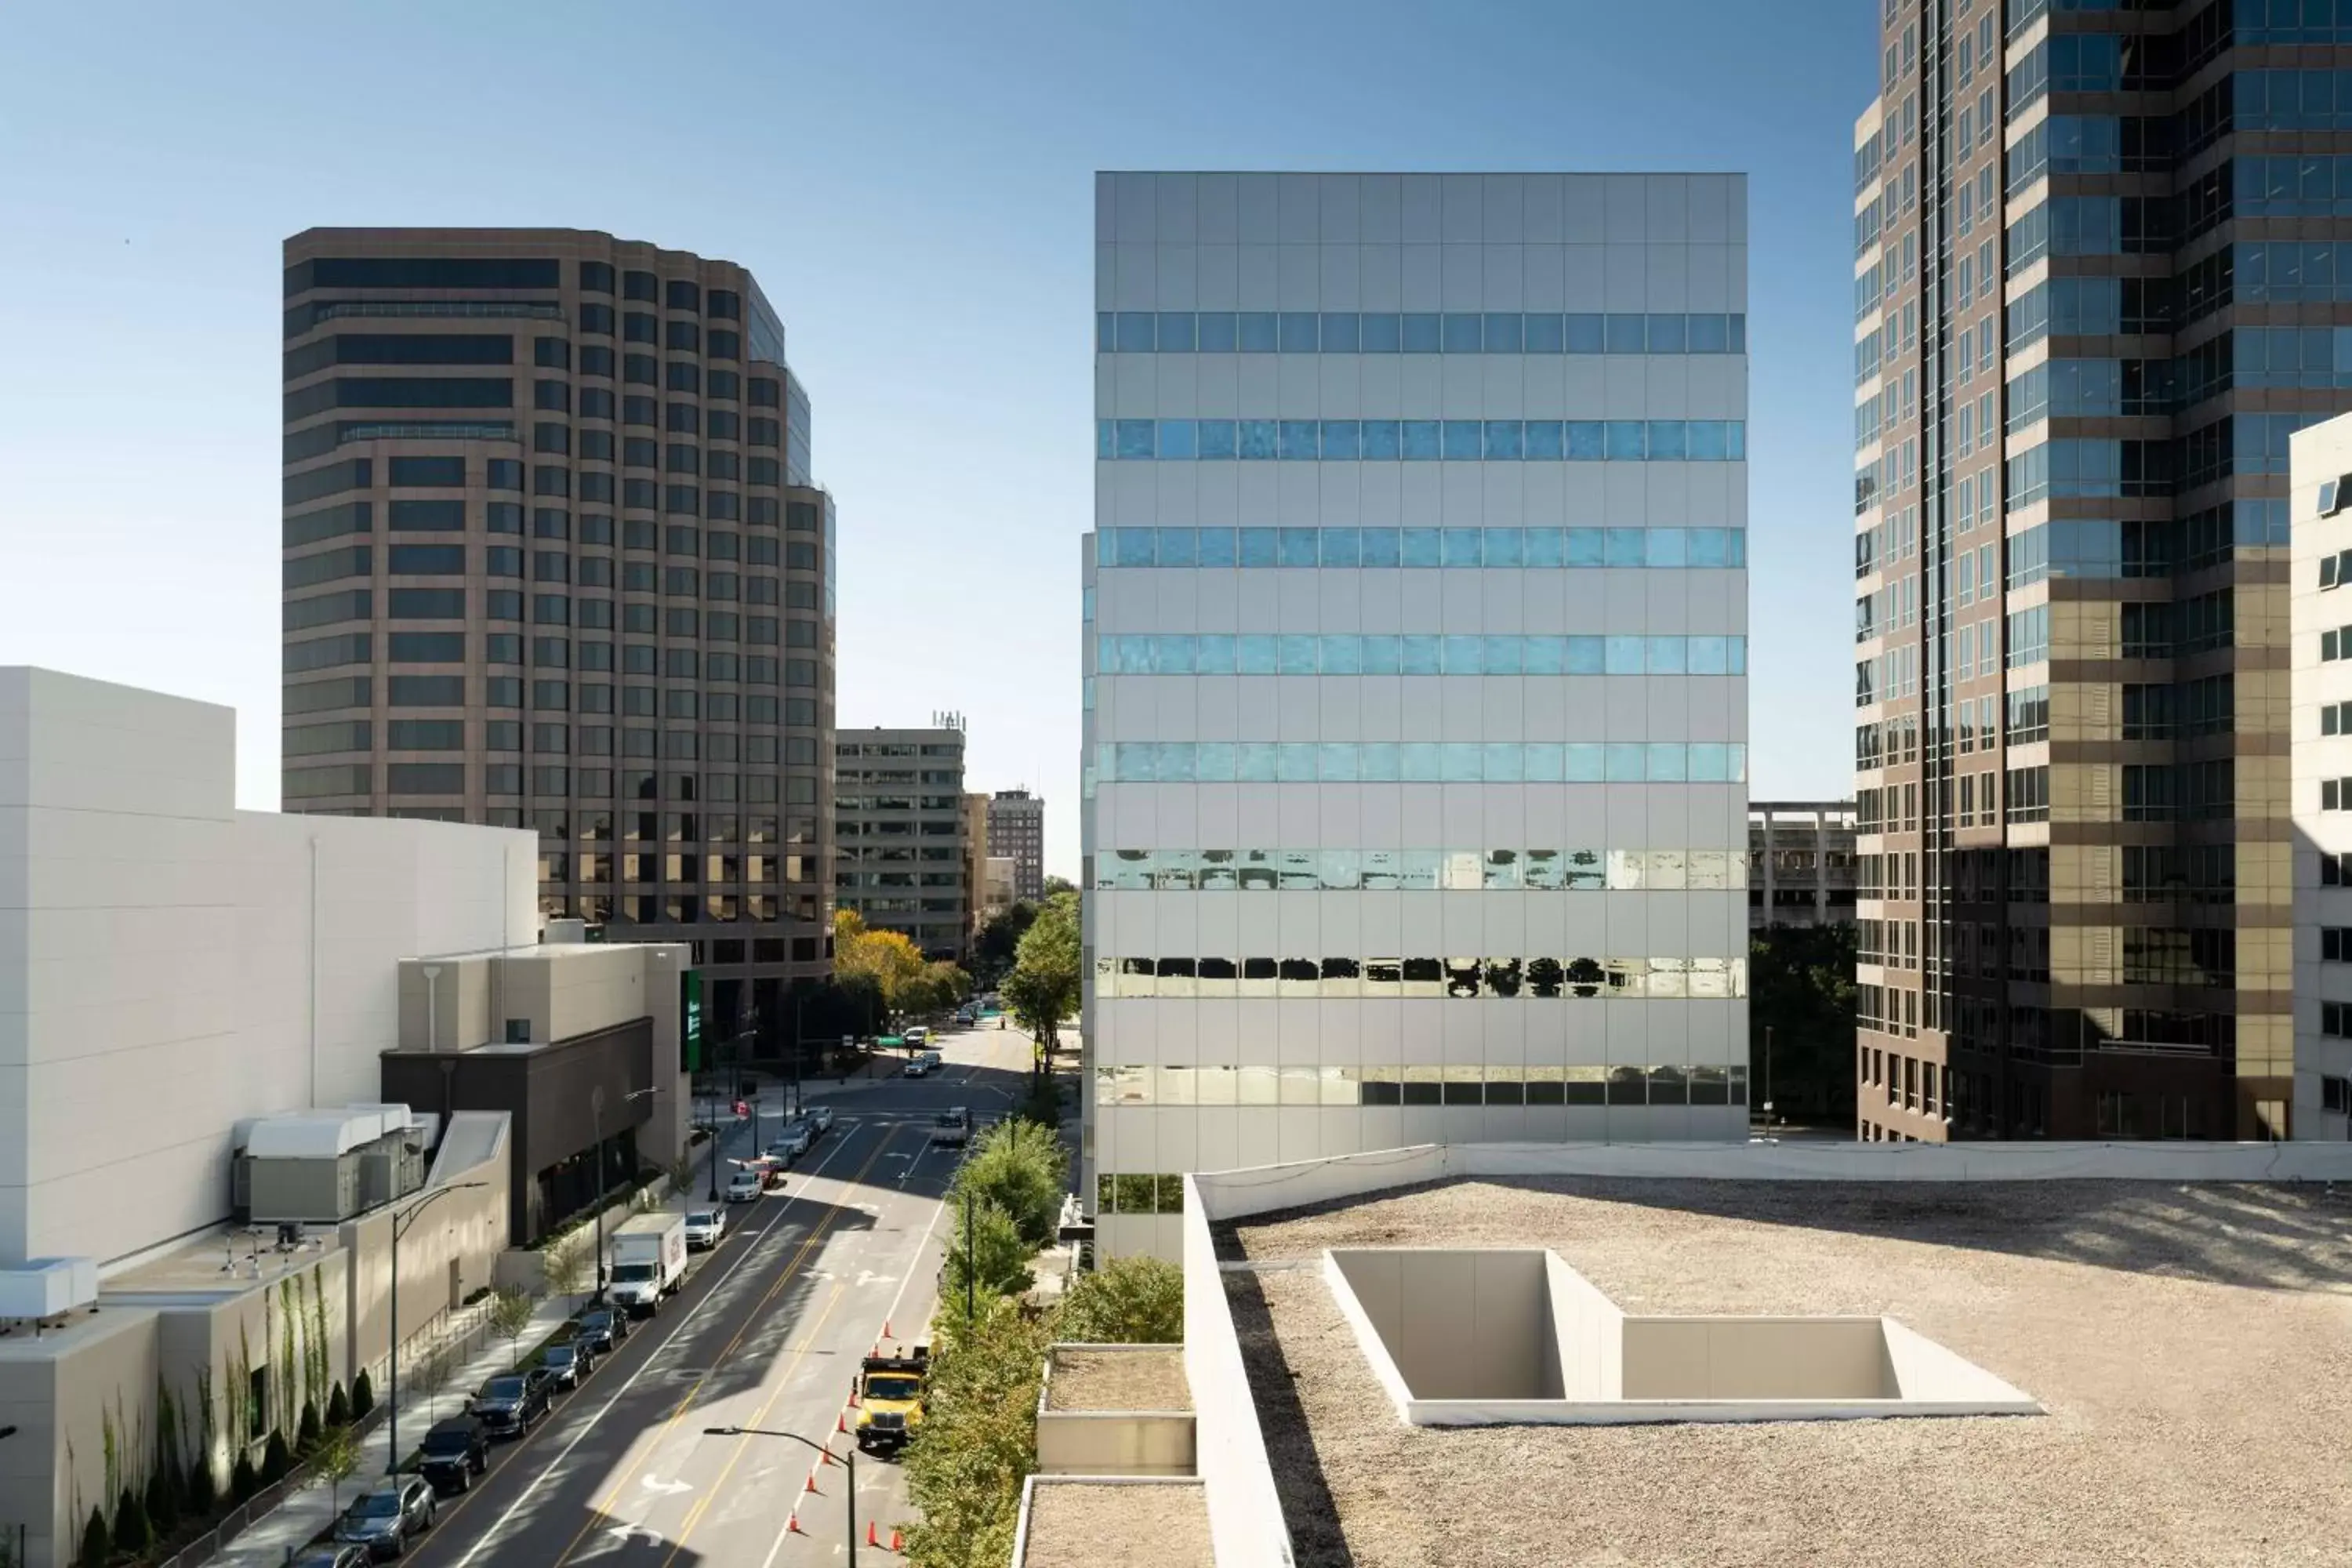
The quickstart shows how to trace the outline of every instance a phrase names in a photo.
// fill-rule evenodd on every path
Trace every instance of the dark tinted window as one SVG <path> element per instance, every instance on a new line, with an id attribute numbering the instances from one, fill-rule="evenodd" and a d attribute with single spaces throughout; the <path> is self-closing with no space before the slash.
<path id="1" fill-rule="evenodd" d="M 366 545 L 329 551 L 284 562 L 282 569 L 282 586 L 287 589 L 300 589 L 351 577 L 371 575 L 373 568 L 373 550 Z"/>
<path id="2" fill-rule="evenodd" d="M 523 466 L 519 460 L 491 458 L 487 463 L 487 485 L 490 489 L 520 491 L 523 487 Z"/>
<path id="3" fill-rule="evenodd" d="M 706 313 L 713 319 L 740 320 L 741 312 L 740 296 L 733 290 L 710 289 L 706 296 Z"/>
<path id="4" fill-rule="evenodd" d="M 330 407 L 422 408 L 513 406 L 512 381 L 503 378 L 342 378 L 321 383 L 286 395 L 286 417 L 295 420 Z"/>
<path id="5" fill-rule="evenodd" d="M 693 393 L 699 391 L 699 368 L 690 362 L 673 362 L 668 365 L 667 385 L 669 391 Z"/>
<path id="6" fill-rule="evenodd" d="M 388 555 L 388 571 L 394 574 L 462 574 L 466 569 L 464 546 L 457 544 L 407 544 L 391 546 Z"/>
<path id="7" fill-rule="evenodd" d="M 461 456 L 444 457 L 394 457 L 389 461 L 391 485 L 395 488 L 462 488 L 465 483 L 465 460 Z"/>
<path id="8" fill-rule="evenodd" d="M 282 626 L 285 630 L 299 630 L 345 620 L 369 618 L 373 612 L 373 595 L 368 589 L 328 594 L 288 602 L 282 606 Z"/>
<path id="9" fill-rule="evenodd" d="M 372 505 L 366 501 L 341 504 L 286 518 L 283 526 L 283 543 L 288 546 L 299 546 L 347 534 L 372 532 Z"/>
<path id="10" fill-rule="evenodd" d="M 568 341 L 561 338 L 541 336 L 534 339 L 534 364 L 543 368 L 569 369 L 571 363 L 571 346 Z"/>
<path id="11" fill-rule="evenodd" d="M 658 342 L 658 325 L 656 318 L 650 314 L 632 312 L 624 317 L 624 338 L 625 342 L 653 343 Z"/>
<path id="12" fill-rule="evenodd" d="M 283 696 L 283 710 L 289 714 L 313 712 L 350 707 L 366 707 L 371 700 L 372 688 L 371 677 L 342 678 L 286 688 Z"/>
<path id="13" fill-rule="evenodd" d="M 390 706 L 401 707 L 463 706 L 465 698 L 465 681 L 462 676 L 437 675 L 434 676 L 393 676 L 388 678 L 388 692 Z"/>
<path id="14" fill-rule="evenodd" d="M 673 352 L 688 353 L 697 352 L 700 343 L 700 330 L 697 322 L 672 321 L 667 324 L 667 347 Z"/>
<path id="15" fill-rule="evenodd" d="M 465 789 L 465 765 L 461 763 L 394 763 L 388 764 L 388 787 L 394 794 L 462 795 Z"/>
<path id="16" fill-rule="evenodd" d="M 631 300 L 654 301 L 658 299 L 658 280 L 652 273 L 632 270 L 623 275 L 623 298 Z"/>
<path id="17" fill-rule="evenodd" d="M 615 311 L 612 306 L 586 302 L 580 307 L 579 328 L 584 333 L 612 335 L 615 330 Z"/>
<path id="18" fill-rule="evenodd" d="M 579 263 L 578 273 L 579 288 L 585 292 L 613 293 L 615 284 L 615 269 L 610 263 L 585 261 Z"/>
<path id="19" fill-rule="evenodd" d="M 461 531 L 465 526 L 464 502 L 459 500 L 394 500 L 389 503 L 389 527 L 394 531 Z"/>
<path id="20" fill-rule="evenodd" d="M 365 458 L 336 464 L 286 478 L 282 480 L 282 501 L 288 505 L 295 505 L 343 490 L 368 488 L 372 482 L 372 463 Z"/>
<path id="21" fill-rule="evenodd" d="M 751 383 L 751 395 L 750 401 L 754 406 L 780 407 L 781 390 L 779 382 L 772 378 L 753 377 Z"/>
<path id="22" fill-rule="evenodd" d="M 658 362 L 652 354 L 630 353 L 624 357 L 624 380 L 629 384 L 658 384 Z"/>
<path id="23" fill-rule="evenodd" d="M 389 635 L 390 660 L 396 663 L 457 663 L 464 660 L 464 634 L 459 632 L 397 632 Z"/>
<path id="24" fill-rule="evenodd" d="M 611 378 L 615 375 L 616 357 L 613 349 L 601 345 L 583 345 L 579 352 L 579 368 L 582 374 Z"/>
<path id="25" fill-rule="evenodd" d="M 709 335 L 708 353 L 711 358 L 736 359 L 740 357 L 740 334 L 730 330 L 714 329 Z"/>
<path id="26" fill-rule="evenodd" d="M 560 265 L 553 259 L 459 258 L 321 258 L 286 269 L 286 291 L 289 296 L 312 288 L 355 289 L 553 289 L 560 286 Z"/>
<path id="27" fill-rule="evenodd" d="M 461 588 L 395 588 L 389 591 L 389 616 L 396 620 L 432 619 L 462 619 L 466 612 L 466 591 Z"/>
<path id="28" fill-rule="evenodd" d="M 513 337 L 503 334 L 341 334 L 331 340 L 336 350 L 334 363 L 348 364 L 505 364 L 514 363 Z"/>
<path id="29" fill-rule="evenodd" d="M 673 279 L 667 284 L 667 304 L 669 309 L 681 310 L 695 311 L 700 309 L 700 290 L 698 285 L 690 281 Z"/>

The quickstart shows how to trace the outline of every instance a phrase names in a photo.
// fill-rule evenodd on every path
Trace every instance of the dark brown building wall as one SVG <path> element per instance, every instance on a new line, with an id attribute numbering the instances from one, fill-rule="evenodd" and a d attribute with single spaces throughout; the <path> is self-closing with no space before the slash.
<path id="1" fill-rule="evenodd" d="M 606 1141 L 651 1119 L 648 1102 L 625 1097 L 652 1084 L 653 1021 L 646 1018 L 589 1035 L 535 1047 L 490 1047 L 465 1052 L 387 1052 L 383 1056 L 382 1082 L 384 1100 L 441 1115 L 458 1110 L 506 1111 L 512 1119 L 510 1225 L 515 1246 L 535 1240 L 552 1215 L 540 1214 L 538 1173 L 592 1149 L 596 1141 L 595 1090 L 603 1089 L 602 1132 Z"/>

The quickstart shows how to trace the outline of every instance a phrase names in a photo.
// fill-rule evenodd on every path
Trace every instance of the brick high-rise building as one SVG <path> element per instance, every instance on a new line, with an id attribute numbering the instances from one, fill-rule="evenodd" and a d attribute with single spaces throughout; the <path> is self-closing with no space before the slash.
<path id="1" fill-rule="evenodd" d="M 1864 1139 L 2288 1137 L 2294 1126 L 2287 783 L 2287 436 L 2352 402 L 2343 342 L 2352 320 L 2352 219 L 2336 190 L 2352 174 L 2352 42 L 2337 11 L 2216 1 L 2147 7 L 1895 3 L 1883 10 L 1881 93 L 1857 125 L 1857 746 L 1862 1013 L 1859 1132 Z"/>
<path id="2" fill-rule="evenodd" d="M 789 983 L 830 973 L 835 516 L 810 473 L 809 402 L 786 364 L 782 323 L 743 267 L 580 229 L 310 229 L 285 242 L 283 798 L 287 811 L 440 818 L 538 829 L 541 915 L 580 917 L 634 940 L 688 942 L 706 978 L 708 1028 L 723 1038 L 753 1003 L 772 1027 Z"/>

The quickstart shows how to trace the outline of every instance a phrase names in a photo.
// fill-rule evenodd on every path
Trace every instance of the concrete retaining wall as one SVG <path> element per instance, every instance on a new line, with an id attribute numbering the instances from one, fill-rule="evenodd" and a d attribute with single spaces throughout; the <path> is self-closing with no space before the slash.
<path id="1" fill-rule="evenodd" d="M 1209 1229 L 1209 1216 L 1192 1176 L 1186 1175 L 1183 1216 L 1184 1364 L 1197 1423 L 1197 1468 L 1203 1484 L 1213 1544 L 1219 1568 L 1290 1568 L 1295 1560 Z"/>

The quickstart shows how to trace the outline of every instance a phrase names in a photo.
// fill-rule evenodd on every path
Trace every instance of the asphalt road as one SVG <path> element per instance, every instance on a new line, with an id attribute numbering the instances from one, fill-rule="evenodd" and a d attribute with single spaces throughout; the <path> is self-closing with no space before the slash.
<path id="1" fill-rule="evenodd" d="M 807 1100 L 836 1108 L 834 1130 L 798 1163 L 785 1193 L 730 1209 L 730 1233 L 716 1252 L 701 1255 L 685 1287 L 527 1438 L 497 1449 L 492 1468 L 466 1496 L 446 1500 L 436 1526 L 408 1557 L 419 1568 L 684 1567 L 701 1563 L 763 1568 L 845 1561 L 845 1472 L 787 1438 L 705 1436 L 711 1426 L 760 1426 L 798 1433 L 844 1454 L 852 1441 L 835 1432 L 858 1363 L 890 1326 L 901 1343 L 921 1334 L 934 1305 L 940 1249 L 950 1231 L 940 1198 L 957 1154 L 929 1146 L 933 1116 L 950 1104 L 998 1115 L 1023 1089 L 1026 1038 L 991 1028 L 947 1037 L 940 1076 L 822 1092 L 813 1084 Z M 896 1463 L 860 1457 L 856 1537 L 866 1563 L 898 1561 L 864 1546 L 866 1521 L 877 1521 L 882 1542 L 908 1511 Z M 818 1492 L 803 1491 L 814 1465 Z"/>

